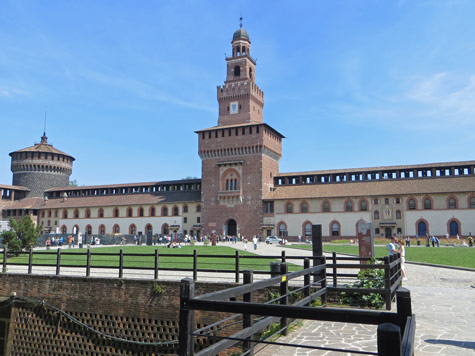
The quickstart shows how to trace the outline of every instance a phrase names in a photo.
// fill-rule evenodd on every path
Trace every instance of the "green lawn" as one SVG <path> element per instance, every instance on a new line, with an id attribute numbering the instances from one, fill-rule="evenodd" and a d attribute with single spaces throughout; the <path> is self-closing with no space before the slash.
<path id="1" fill-rule="evenodd" d="M 406 261 L 419 262 L 443 265 L 460 267 L 475 268 L 475 248 L 459 247 L 442 247 L 438 248 L 426 247 L 408 247 L 406 250 Z M 358 246 L 323 244 L 323 250 L 326 252 L 334 252 L 358 255 Z M 375 246 L 375 253 L 376 257 L 383 257 L 388 254 L 386 246 Z M 291 245 L 292 248 L 299 248 L 310 249 L 313 247 L 309 244 L 304 245 Z"/>
<path id="2" fill-rule="evenodd" d="M 223 246 L 184 246 L 178 249 L 167 248 L 166 246 L 122 246 L 124 247 L 96 247 L 91 249 L 91 266 L 115 267 L 119 267 L 119 251 L 122 248 L 124 255 L 124 267 L 132 267 L 153 268 L 155 259 L 154 255 L 157 248 L 159 252 L 159 268 L 185 269 L 193 269 L 193 251 L 197 249 L 197 265 L 199 269 L 224 270 L 235 270 L 235 249 Z M 248 269 L 269 271 L 270 262 L 278 261 L 273 259 L 263 258 L 256 259 L 252 258 L 255 254 L 245 251 L 240 251 L 240 270 Z M 86 266 L 86 248 L 80 249 L 70 249 L 66 248 L 61 250 L 61 265 Z M 42 250 L 35 251 L 33 258 L 33 264 L 38 264 L 56 266 L 57 251 L 52 249 L 48 251 Z M 28 254 L 23 254 L 17 257 L 8 257 L 8 263 L 15 263 L 28 264 Z M 297 270 L 298 266 L 289 266 L 289 270 Z M 136 254 L 149 254 L 146 256 L 136 256 Z M 0 253 L 0 258 L 3 262 L 3 253 Z"/>

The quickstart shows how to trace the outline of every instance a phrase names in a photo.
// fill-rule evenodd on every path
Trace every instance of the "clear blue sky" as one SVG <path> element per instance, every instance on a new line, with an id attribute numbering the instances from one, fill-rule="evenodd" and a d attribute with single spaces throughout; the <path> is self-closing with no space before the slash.
<path id="1" fill-rule="evenodd" d="M 76 158 L 71 177 L 81 185 L 105 184 L 179 179 L 189 176 L 201 177 L 201 166 L 197 151 L 197 136 L 193 131 L 217 125 L 218 106 L 215 88 L 225 80 L 225 53 L 230 54 L 232 34 L 238 28 L 241 11 L 252 42 L 251 56 L 257 58 L 256 81 L 265 93 L 264 121 L 285 135 L 280 171 L 285 172 L 468 160 L 475 159 L 475 0 L 440 0 L 266 1 L 52 1 L 2 0 L 0 4 L 0 184 L 11 184 L 9 152 L 33 145 L 42 136 L 44 113 L 47 109 L 47 135 L 54 146 Z"/>

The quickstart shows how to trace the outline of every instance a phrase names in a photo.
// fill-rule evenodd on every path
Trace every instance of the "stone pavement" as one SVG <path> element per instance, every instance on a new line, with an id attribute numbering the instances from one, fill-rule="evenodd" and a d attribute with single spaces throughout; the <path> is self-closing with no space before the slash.
<path id="1" fill-rule="evenodd" d="M 403 284 L 411 292 L 413 312 L 416 316 L 416 327 L 415 356 L 441 355 L 462 356 L 475 355 L 475 272 L 415 265 L 406 263 L 406 272 L 409 280 Z M 376 339 L 376 326 L 314 321 L 304 321 L 302 325 L 287 336 L 279 338 L 279 342 L 377 352 Z M 272 345 L 264 347 L 257 355 L 264 356 L 343 355 L 353 355 L 349 353 L 306 349 Z M 261 254 L 280 254 L 283 247 L 260 244 L 255 252 Z M 294 249 L 286 249 L 286 255 L 310 255 L 310 251 Z M 240 244 L 236 244 L 235 248 L 242 248 Z"/>

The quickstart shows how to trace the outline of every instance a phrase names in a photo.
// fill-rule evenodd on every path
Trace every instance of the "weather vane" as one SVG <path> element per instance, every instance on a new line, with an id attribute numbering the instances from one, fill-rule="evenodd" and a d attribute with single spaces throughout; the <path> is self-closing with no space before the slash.
<path id="1" fill-rule="evenodd" d="M 243 18 L 241 15 L 240 20 L 240 28 L 244 27 L 243 26 L 242 22 Z"/>

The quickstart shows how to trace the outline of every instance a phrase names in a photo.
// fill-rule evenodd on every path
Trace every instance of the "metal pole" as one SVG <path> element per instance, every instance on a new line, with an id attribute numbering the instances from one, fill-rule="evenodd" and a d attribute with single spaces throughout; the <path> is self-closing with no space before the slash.
<path id="1" fill-rule="evenodd" d="M 28 272 L 28 274 L 32 274 L 32 270 L 33 254 L 33 250 L 34 249 L 30 248 L 29 255 Z"/>
<path id="2" fill-rule="evenodd" d="M 192 334 L 194 325 L 194 310 L 187 309 L 188 301 L 194 297 L 194 289 L 195 285 L 193 280 L 189 278 L 181 279 L 180 290 L 180 301 L 179 324 L 179 348 L 178 352 L 179 356 L 193 356 L 194 352 L 194 342 Z"/>
<path id="3" fill-rule="evenodd" d="M 154 275 L 154 279 L 157 280 L 158 278 L 159 261 L 159 251 L 157 248 L 155 251 L 155 262 Z"/>
<path id="4" fill-rule="evenodd" d="M 197 281 L 197 252 L 196 248 L 193 252 L 193 280 L 196 281 Z"/>
<path id="5" fill-rule="evenodd" d="M 61 255 L 61 248 L 58 248 L 57 250 L 57 254 L 56 271 L 56 275 L 59 276 L 60 274 Z"/>
<path id="6" fill-rule="evenodd" d="M 239 256 L 240 258 L 239 252 L 237 249 L 235 252 L 235 282 L 238 283 L 239 283 L 240 279 L 239 272 L 240 265 Z"/>
<path id="7" fill-rule="evenodd" d="M 280 298 L 281 296 L 280 303 L 282 305 L 287 305 L 288 303 L 288 283 L 287 279 L 288 267 L 287 263 L 282 263 L 280 272 L 281 276 L 280 291 Z M 284 329 L 281 331 L 281 335 L 285 336 L 288 335 L 288 319 L 284 317 L 280 319 L 280 329 Z"/>
<path id="8" fill-rule="evenodd" d="M 253 284 L 253 270 L 245 270 L 243 273 L 243 284 Z M 243 353 L 247 351 L 247 355 L 252 356 L 254 355 L 254 343 L 245 341 L 247 342 L 243 342 Z M 243 314 L 243 328 L 251 327 L 253 324 L 253 320 L 252 315 L 248 314 Z M 243 302 L 252 302 L 253 297 L 251 292 L 243 294 Z M 248 339 L 253 339 L 255 335 L 251 335 Z"/>

